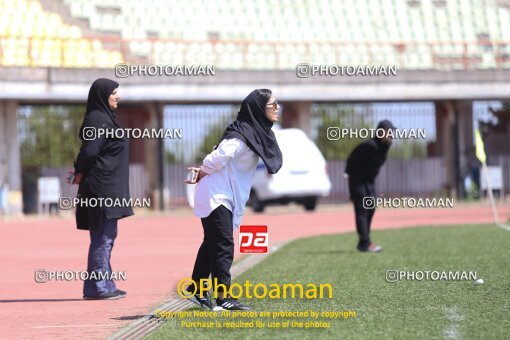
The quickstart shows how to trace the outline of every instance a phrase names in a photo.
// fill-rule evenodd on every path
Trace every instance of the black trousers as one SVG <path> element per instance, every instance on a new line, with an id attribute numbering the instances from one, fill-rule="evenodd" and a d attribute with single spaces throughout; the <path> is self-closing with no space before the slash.
<path id="1" fill-rule="evenodd" d="M 356 227 L 359 238 L 358 249 L 365 249 L 371 244 L 370 237 L 370 229 L 373 216 L 375 212 L 375 207 L 372 209 L 367 209 L 363 207 L 363 197 L 352 199 L 354 206 Z"/>
<path id="2" fill-rule="evenodd" d="M 192 275 L 192 279 L 199 285 L 200 279 L 207 279 L 211 274 L 213 281 L 216 277 L 219 284 L 224 284 L 229 289 L 231 282 L 231 278 L 230 269 L 232 265 L 234 256 L 233 221 L 232 211 L 221 205 L 207 217 L 201 219 L 204 231 L 204 239 L 198 251 Z M 219 286 L 217 292 L 224 292 L 223 286 Z"/>

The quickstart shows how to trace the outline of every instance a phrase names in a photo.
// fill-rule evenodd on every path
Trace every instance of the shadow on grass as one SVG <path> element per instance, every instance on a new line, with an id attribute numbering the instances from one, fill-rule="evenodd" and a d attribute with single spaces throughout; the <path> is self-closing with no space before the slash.
<path id="1" fill-rule="evenodd" d="M 316 254 L 314 255 L 323 254 L 350 254 L 359 253 L 355 250 L 325 250 L 321 251 L 306 251 L 302 253 L 305 254 Z"/>
<path id="2" fill-rule="evenodd" d="M 131 316 L 126 316 L 110 318 L 110 319 L 115 320 L 122 320 L 120 321 L 127 320 L 137 320 L 145 317 L 148 315 L 129 315 Z"/>

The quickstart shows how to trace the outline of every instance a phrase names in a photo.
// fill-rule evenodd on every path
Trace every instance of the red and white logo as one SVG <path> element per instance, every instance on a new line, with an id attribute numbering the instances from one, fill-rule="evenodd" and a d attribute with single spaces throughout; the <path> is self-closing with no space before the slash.
<path id="1" fill-rule="evenodd" d="M 261 226 L 249 225 L 241 225 L 239 233 L 239 241 L 240 253 L 268 253 L 268 225 Z"/>

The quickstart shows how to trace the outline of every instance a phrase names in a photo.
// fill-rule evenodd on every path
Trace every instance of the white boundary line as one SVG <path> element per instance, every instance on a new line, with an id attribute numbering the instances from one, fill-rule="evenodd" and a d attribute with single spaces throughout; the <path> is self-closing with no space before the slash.
<path id="1" fill-rule="evenodd" d="M 462 339 L 462 335 L 459 331 L 459 323 L 464 320 L 464 317 L 460 311 L 458 307 L 454 306 L 455 307 L 449 307 L 444 310 L 445 318 L 450 321 L 450 324 L 443 330 L 443 334 L 444 338 L 449 339 Z"/>

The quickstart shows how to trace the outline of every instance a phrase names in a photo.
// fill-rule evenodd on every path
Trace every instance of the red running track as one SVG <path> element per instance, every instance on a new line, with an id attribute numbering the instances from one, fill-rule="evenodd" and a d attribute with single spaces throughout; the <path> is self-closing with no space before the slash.
<path id="1" fill-rule="evenodd" d="M 113 271 L 127 271 L 127 281 L 118 281 L 118 287 L 129 292 L 125 299 L 110 301 L 82 301 L 82 281 L 52 281 L 45 283 L 35 283 L 34 274 L 36 269 L 80 271 L 86 269 L 86 257 L 88 249 L 88 232 L 75 230 L 73 216 L 61 217 L 29 218 L 0 220 L 0 260 L 0 335 L 6 338 L 27 338 L 48 339 L 57 337 L 70 338 L 105 338 L 147 312 L 170 296 L 171 291 L 179 280 L 190 275 L 196 252 L 201 241 L 202 229 L 199 219 L 194 217 L 190 211 L 181 211 L 172 215 L 135 216 L 119 222 L 119 233 L 114 249 L 112 260 Z M 323 207 L 316 213 L 305 213 L 296 207 L 268 209 L 268 213 L 261 215 L 246 214 L 243 224 L 269 224 L 270 243 L 310 236 L 354 231 L 354 216 L 350 206 L 332 207 Z M 399 228 L 410 226 L 479 223 L 487 223 L 492 221 L 491 209 L 485 204 L 462 205 L 452 209 L 381 209 L 375 214 L 373 229 Z M 499 206 L 500 218 L 506 221 L 510 216 L 510 205 Z"/>

